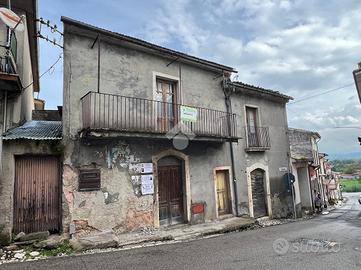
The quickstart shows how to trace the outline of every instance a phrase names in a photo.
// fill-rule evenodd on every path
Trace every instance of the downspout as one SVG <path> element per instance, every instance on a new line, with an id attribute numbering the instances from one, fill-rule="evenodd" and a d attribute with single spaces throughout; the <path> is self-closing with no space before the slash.
<path id="1" fill-rule="evenodd" d="M 228 89 L 226 80 L 224 74 L 223 75 L 223 83 L 222 81 L 224 96 L 225 94 L 225 102 L 227 114 L 228 115 L 227 119 L 229 139 L 230 153 L 231 163 L 233 190 L 234 190 L 235 206 L 236 216 L 239 216 L 238 201 L 238 196 L 237 181 L 236 177 L 234 153 L 233 145 L 231 137 L 231 130 L 232 132 L 231 125 L 231 121 L 230 116 L 232 113 L 231 101 L 230 97 L 231 93 L 226 89 Z"/>
<path id="2" fill-rule="evenodd" d="M 312 189 L 312 185 L 311 180 L 312 182 L 311 176 L 310 167 L 309 169 L 310 165 L 307 161 L 307 172 L 309 180 L 309 183 L 311 195 L 312 205 L 313 211 L 315 211 L 315 201 L 314 190 Z"/>
<path id="3" fill-rule="evenodd" d="M 97 59 L 98 57 L 97 66 L 97 92 L 100 93 L 100 80 L 101 64 L 101 40 L 99 35 L 98 38 L 98 55 Z"/>
<path id="4" fill-rule="evenodd" d="M 325 205 L 327 206 L 327 202 L 326 200 L 325 193 L 324 189 L 323 182 L 320 176 L 321 164 L 321 162 L 319 156 L 318 142 L 322 139 L 320 137 L 317 141 L 317 139 L 315 140 L 317 149 L 317 156 L 319 168 L 320 169 L 316 171 L 317 176 L 319 183 L 322 193 L 324 204 Z"/>

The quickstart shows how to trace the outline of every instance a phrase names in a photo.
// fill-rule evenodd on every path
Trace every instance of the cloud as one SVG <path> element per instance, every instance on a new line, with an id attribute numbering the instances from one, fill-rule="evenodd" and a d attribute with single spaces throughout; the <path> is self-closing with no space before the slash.
<path id="1" fill-rule="evenodd" d="M 327 5 L 322 1 L 290 0 L 203 0 L 198 6 L 192 1 L 183 0 L 179 1 L 163 1 L 153 20 L 147 25 L 145 35 L 152 41 L 185 51 L 189 53 L 235 67 L 239 72 L 238 76 L 241 81 L 274 89 L 294 96 L 296 99 L 341 86 L 352 82 L 351 72 L 361 57 L 361 28 L 356 26 L 361 25 L 361 4 L 356 0 L 347 2 L 334 0 L 327 1 Z M 353 86 L 340 91 L 289 106 L 289 121 L 291 126 L 306 128 L 323 132 L 336 126 L 360 125 L 361 112 Z M 335 139 L 325 150 L 333 152 L 331 146 L 340 148 Z M 341 137 L 341 131 L 336 132 Z"/>

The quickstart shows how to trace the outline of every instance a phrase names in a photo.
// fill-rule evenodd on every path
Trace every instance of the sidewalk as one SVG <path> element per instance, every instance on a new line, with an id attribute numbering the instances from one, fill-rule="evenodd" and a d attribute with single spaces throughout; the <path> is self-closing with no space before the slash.
<path id="1" fill-rule="evenodd" d="M 91 236 L 84 237 L 79 239 L 72 239 L 71 242 L 72 247 L 77 251 L 82 251 L 92 249 L 116 247 L 124 248 L 124 247 L 147 243 L 147 242 L 176 241 L 180 241 L 189 240 L 211 235 L 243 230 L 244 230 L 254 225 L 256 222 L 253 218 L 234 217 L 226 219 L 194 225 L 183 224 L 151 230 L 152 229 L 145 229 L 141 231 L 116 235 L 110 231 Z"/>

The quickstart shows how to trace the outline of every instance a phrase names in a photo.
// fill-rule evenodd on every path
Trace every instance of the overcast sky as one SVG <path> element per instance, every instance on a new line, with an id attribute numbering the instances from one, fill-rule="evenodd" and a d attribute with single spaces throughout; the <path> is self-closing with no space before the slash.
<path id="1" fill-rule="evenodd" d="M 357 136 L 361 135 L 361 129 L 345 129 L 336 127 L 361 127 L 361 109 L 353 82 L 352 71 L 361 59 L 361 0 L 315 0 L 187 0 L 124 1 L 112 0 L 39 0 L 39 15 L 62 27 L 59 16 L 63 15 L 114 31 L 140 38 L 167 47 L 234 67 L 239 71 L 236 79 L 251 84 L 280 91 L 294 97 L 295 104 L 288 104 L 288 114 L 289 126 L 318 131 L 322 137 L 320 144 L 321 151 L 332 153 L 361 151 L 361 147 L 357 142 Z M 62 102 L 62 65 L 60 61 L 57 66 L 42 78 L 40 98 L 45 99 L 47 103 L 47 108 L 54 108 Z M 42 73 L 57 60 L 61 50 L 41 40 L 40 45 L 40 66 Z M 307 97 L 340 87 L 350 85 L 342 89 L 312 98 Z"/>

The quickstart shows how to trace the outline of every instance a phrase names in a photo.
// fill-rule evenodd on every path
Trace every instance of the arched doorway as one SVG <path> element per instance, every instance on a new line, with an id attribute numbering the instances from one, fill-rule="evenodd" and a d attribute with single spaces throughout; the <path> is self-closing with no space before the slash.
<path id="1" fill-rule="evenodd" d="M 266 216 L 268 215 L 267 210 L 266 194 L 265 189 L 265 171 L 259 168 L 254 170 L 250 173 L 251 179 L 252 192 L 253 208 L 253 214 L 255 218 Z"/>
<path id="2" fill-rule="evenodd" d="M 176 224 L 183 223 L 185 219 L 184 192 L 184 161 L 174 156 L 166 156 L 158 160 L 157 164 L 158 178 L 158 189 L 159 211 L 159 225 L 172 225 Z"/>

